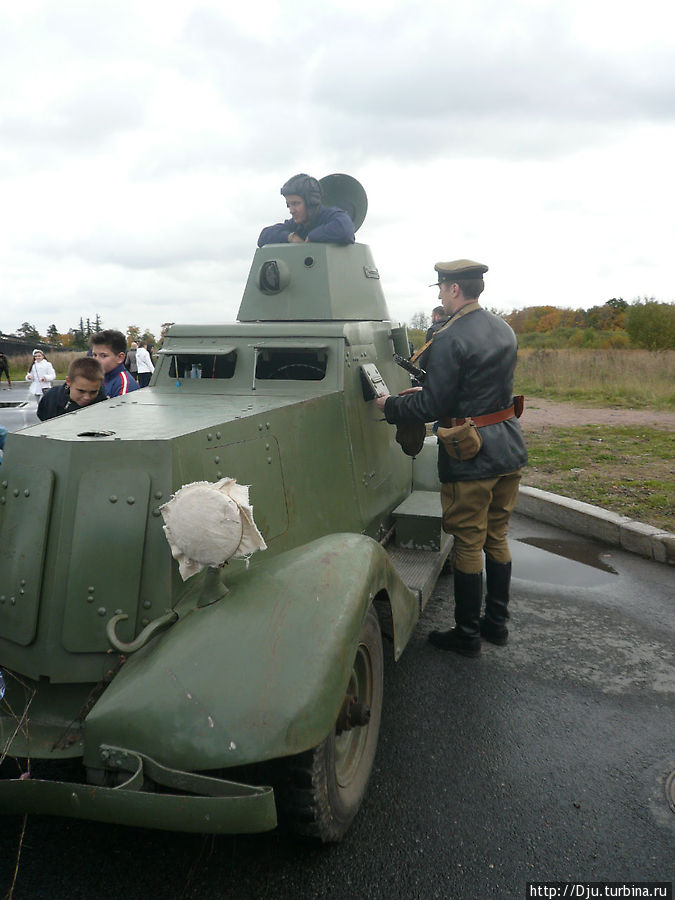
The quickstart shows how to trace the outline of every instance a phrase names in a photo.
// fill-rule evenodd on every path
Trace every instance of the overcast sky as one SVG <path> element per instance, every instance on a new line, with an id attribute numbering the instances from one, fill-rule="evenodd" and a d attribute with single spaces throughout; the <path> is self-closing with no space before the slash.
<path id="1" fill-rule="evenodd" d="M 485 305 L 505 310 L 538 304 L 588 308 L 614 297 L 672 300 L 675 190 L 675 32 L 670 0 L 508 0 L 384 0 L 205 2 L 194 0 L 23 0 L 0 10 L 0 331 L 11 333 L 26 320 L 43 332 L 53 322 L 62 332 L 98 312 L 107 328 L 138 325 L 158 333 L 161 322 L 214 322 L 234 320 L 261 227 L 287 217 L 279 187 L 291 174 L 345 172 L 359 179 L 368 194 L 369 213 L 356 239 L 370 245 L 394 319 L 405 321 L 437 304 L 431 283 L 434 261 L 468 257 L 487 263 Z"/>

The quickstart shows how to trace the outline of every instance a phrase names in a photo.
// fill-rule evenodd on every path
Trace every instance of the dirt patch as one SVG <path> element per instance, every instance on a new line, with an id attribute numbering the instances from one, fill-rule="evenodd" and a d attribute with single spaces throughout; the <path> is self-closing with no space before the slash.
<path id="1" fill-rule="evenodd" d="M 668 430 L 675 430 L 675 413 L 650 409 L 598 408 L 579 407 L 571 403 L 564 403 L 536 398 L 527 398 L 524 412 L 519 421 L 524 432 L 532 432 L 548 426 L 561 426 L 599 425 L 652 426 Z"/>

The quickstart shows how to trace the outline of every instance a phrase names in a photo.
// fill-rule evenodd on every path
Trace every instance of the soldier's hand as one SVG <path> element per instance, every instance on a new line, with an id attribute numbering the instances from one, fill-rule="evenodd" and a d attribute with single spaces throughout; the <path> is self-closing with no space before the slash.
<path id="1" fill-rule="evenodd" d="M 375 398 L 375 401 L 377 408 L 383 411 L 385 406 L 386 401 L 389 395 L 385 395 L 380 397 Z"/>
<path id="2" fill-rule="evenodd" d="M 423 386 L 414 386 L 399 392 L 399 396 L 401 396 L 409 394 L 418 392 L 423 390 Z"/>

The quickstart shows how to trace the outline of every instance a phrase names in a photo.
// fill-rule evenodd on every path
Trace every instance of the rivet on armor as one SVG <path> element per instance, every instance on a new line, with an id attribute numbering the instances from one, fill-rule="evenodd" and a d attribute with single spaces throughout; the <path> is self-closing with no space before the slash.
<path id="1" fill-rule="evenodd" d="M 260 423 L 258 425 L 258 430 L 261 431 L 262 431 L 263 427 L 263 425 L 264 424 Z"/>
<path id="2" fill-rule="evenodd" d="M 93 586 L 89 586 L 87 590 L 88 590 L 88 592 L 93 594 L 95 590 L 95 587 Z"/>
<path id="3" fill-rule="evenodd" d="M 5 595 L 0 595 L 0 603 L 5 603 L 6 599 Z"/>
<path id="4" fill-rule="evenodd" d="M 29 489 L 25 489 L 24 491 L 24 495 L 25 497 L 29 497 L 30 495 L 30 491 Z"/>
<path id="5" fill-rule="evenodd" d="M 214 463 L 218 464 L 220 462 L 220 458 L 221 457 L 217 456 L 215 457 L 214 458 Z"/>
<path id="6" fill-rule="evenodd" d="M 8 481 L 4 480 L 2 482 L 2 486 L 3 488 L 7 488 L 8 486 Z"/>
<path id="7" fill-rule="evenodd" d="M 111 495 L 109 499 L 110 502 L 114 504 L 115 503 L 116 503 L 118 499 L 116 495 Z"/>
<path id="8" fill-rule="evenodd" d="M 131 497 L 128 497 L 126 502 L 130 505 L 133 505 L 135 502 L 135 498 L 130 496 Z"/>
<path id="9" fill-rule="evenodd" d="M 161 515 L 160 510 L 156 508 L 152 512 L 152 516 L 154 517 L 158 517 Z"/>
<path id="10" fill-rule="evenodd" d="M 13 595 L 12 597 L 11 595 L 10 600 L 11 605 L 16 605 L 16 599 Z"/>
<path id="11" fill-rule="evenodd" d="M 0 498 L 0 503 L 4 505 L 6 501 L 6 499 L 4 496 Z"/>
<path id="12" fill-rule="evenodd" d="M 102 617 L 106 615 L 106 608 L 102 607 L 99 607 L 97 611 L 98 615 Z"/>
<path id="13" fill-rule="evenodd" d="M 88 603 L 92 603 L 94 600 L 94 596 L 90 594 L 87 597 L 87 601 Z"/>
<path id="14" fill-rule="evenodd" d="M 221 434 L 220 432 L 216 432 L 216 439 L 221 439 Z"/>
<path id="15" fill-rule="evenodd" d="M 267 463 L 270 464 L 272 463 L 272 459 L 271 457 L 267 457 Z"/>
<path id="16" fill-rule="evenodd" d="M 18 489 L 14 489 L 13 494 L 14 497 L 18 497 L 19 495 L 19 491 Z"/>
<path id="17" fill-rule="evenodd" d="M 158 499 L 162 499 L 163 495 L 161 491 L 156 491 L 154 495 L 154 498 L 160 500 Z"/>
<path id="18" fill-rule="evenodd" d="M 150 609 L 152 604 L 151 601 L 146 599 L 146 600 L 143 601 L 143 604 L 142 604 L 145 609 Z"/>
<path id="19" fill-rule="evenodd" d="M 212 434 L 208 433 L 207 436 L 207 441 L 211 441 L 213 438 Z"/>
<path id="20" fill-rule="evenodd" d="M 149 624 L 150 620 L 146 618 L 143 618 L 141 621 L 142 626 L 146 626 Z"/>

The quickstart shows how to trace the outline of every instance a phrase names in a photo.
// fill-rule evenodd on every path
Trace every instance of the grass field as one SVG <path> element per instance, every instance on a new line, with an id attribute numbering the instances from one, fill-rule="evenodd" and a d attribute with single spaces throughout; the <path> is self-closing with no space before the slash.
<path id="1" fill-rule="evenodd" d="M 526 438 L 530 462 L 523 475 L 523 483 L 602 507 L 645 523 L 670 531 L 674 531 L 675 489 L 674 435 L 672 431 L 641 427 L 587 425 L 573 428 L 546 427 L 535 433 L 527 433 Z"/>
<path id="2" fill-rule="evenodd" d="M 617 350 L 520 350 L 516 373 L 516 392 L 556 400 L 564 400 L 583 405 L 675 409 L 675 351 Z"/>

